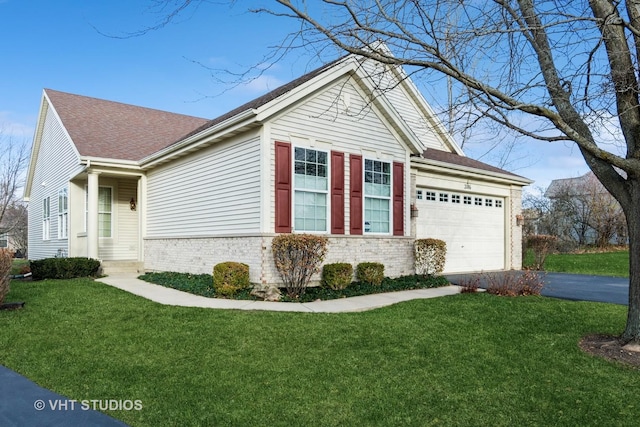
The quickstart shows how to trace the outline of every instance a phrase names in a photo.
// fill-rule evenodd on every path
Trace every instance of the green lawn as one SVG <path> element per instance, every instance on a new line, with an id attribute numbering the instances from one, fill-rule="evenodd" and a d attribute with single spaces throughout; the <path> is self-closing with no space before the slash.
<path id="1" fill-rule="evenodd" d="M 504 298 L 485 294 L 465 294 L 428 300 L 417 300 L 362 313 L 330 314 L 231 311 L 163 306 L 85 278 L 65 281 L 14 282 L 8 301 L 27 301 L 24 310 L 0 312 L 0 363 L 55 391 L 75 399 L 101 399 L 142 400 L 142 411 L 115 411 L 110 414 L 134 426 L 244 426 L 248 425 L 413 426 L 526 426 L 543 425 L 568 426 L 637 425 L 640 408 L 637 392 L 640 372 L 581 353 L 577 343 L 582 336 L 592 333 L 617 334 L 623 329 L 626 314 L 625 307 L 609 304 L 564 301 L 539 297 Z"/>
<path id="2" fill-rule="evenodd" d="M 629 270 L 628 251 L 614 251 L 616 252 L 572 254 L 549 254 L 545 263 L 545 270 L 549 272 L 562 272 L 583 274 L 613 276 L 618 277 L 629 277 Z M 533 258 L 530 252 L 525 259 L 524 265 L 531 265 Z"/>

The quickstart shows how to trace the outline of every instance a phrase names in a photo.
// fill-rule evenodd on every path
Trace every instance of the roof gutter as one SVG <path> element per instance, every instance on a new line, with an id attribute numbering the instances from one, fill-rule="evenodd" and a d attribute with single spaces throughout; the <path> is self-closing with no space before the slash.
<path id="1" fill-rule="evenodd" d="M 412 166 L 420 168 L 426 166 L 432 166 L 444 171 L 458 171 L 464 176 L 472 175 L 493 178 L 494 181 L 501 182 L 506 182 L 523 186 L 532 184 L 534 181 L 517 175 L 513 175 L 464 166 L 435 160 L 413 157 L 412 156 L 411 161 Z"/>
<path id="2" fill-rule="evenodd" d="M 200 132 L 156 152 L 140 160 L 137 164 L 142 168 L 149 168 L 156 164 L 166 160 L 187 150 L 191 150 L 211 140 L 215 136 L 219 137 L 231 131 L 245 126 L 256 120 L 256 112 L 253 108 L 240 113 L 226 120 L 212 126 Z"/>

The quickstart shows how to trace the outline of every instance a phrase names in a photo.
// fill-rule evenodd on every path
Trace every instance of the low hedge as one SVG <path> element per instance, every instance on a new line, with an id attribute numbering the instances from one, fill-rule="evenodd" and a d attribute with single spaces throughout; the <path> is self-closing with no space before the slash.
<path id="1" fill-rule="evenodd" d="M 100 261 L 93 259 L 78 257 L 72 257 L 70 258 L 49 258 L 38 260 L 34 260 L 30 261 L 30 268 L 33 280 L 54 279 L 67 279 L 83 277 L 97 277 L 100 266 Z"/>
<path id="2" fill-rule="evenodd" d="M 347 263 L 331 263 L 323 266 L 322 275 L 322 286 L 335 290 L 341 290 L 350 285 L 353 275 L 353 268 L 351 264 Z"/>
<path id="3" fill-rule="evenodd" d="M 382 263 L 372 262 L 363 262 L 358 264 L 356 269 L 357 273 L 357 280 L 361 282 L 370 284 L 376 286 L 380 285 L 384 278 L 384 266 Z"/>

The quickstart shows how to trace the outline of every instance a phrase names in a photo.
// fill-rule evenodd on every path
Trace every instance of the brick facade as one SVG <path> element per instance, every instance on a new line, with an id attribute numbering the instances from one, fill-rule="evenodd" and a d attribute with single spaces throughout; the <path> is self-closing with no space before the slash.
<path id="1" fill-rule="evenodd" d="M 250 279 L 253 283 L 280 285 L 281 280 L 274 264 L 271 249 L 271 241 L 275 235 L 256 236 L 197 238 L 162 238 L 145 240 L 145 271 L 163 271 L 186 272 L 196 274 L 211 274 L 214 266 L 220 262 L 231 261 L 242 262 L 249 265 Z M 414 270 L 413 251 L 413 237 L 330 236 L 327 253 L 324 263 L 349 262 L 355 267 L 361 262 L 379 262 L 385 265 L 385 275 L 391 277 L 413 274 Z M 313 281 L 318 283 L 320 276 L 316 275 Z"/>

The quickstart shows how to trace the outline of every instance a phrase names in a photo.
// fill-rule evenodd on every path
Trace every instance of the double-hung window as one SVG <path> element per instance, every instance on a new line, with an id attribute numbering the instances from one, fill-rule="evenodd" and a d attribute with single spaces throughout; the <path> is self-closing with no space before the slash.
<path id="1" fill-rule="evenodd" d="M 50 208 L 50 197 L 45 197 L 43 201 L 43 217 L 42 232 L 42 236 L 43 240 L 50 240 L 50 217 L 51 213 Z"/>
<path id="2" fill-rule="evenodd" d="M 390 210 L 391 188 L 391 164 L 388 162 L 366 159 L 364 163 L 364 216 L 365 232 L 376 233 L 389 233 L 390 229 Z"/>
<path id="3" fill-rule="evenodd" d="M 64 239 L 68 238 L 68 192 L 65 187 L 58 192 L 58 239 Z"/>
<path id="4" fill-rule="evenodd" d="M 99 237 L 109 238 L 112 237 L 112 191 L 111 187 L 99 187 L 98 199 L 98 225 Z"/>
<path id="5" fill-rule="evenodd" d="M 306 148 L 296 147 L 294 151 L 294 231 L 310 231 L 327 232 L 327 227 L 328 161 L 328 156 L 327 152 Z"/>

